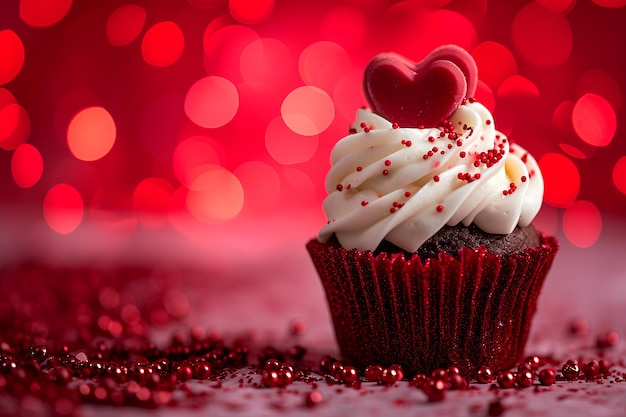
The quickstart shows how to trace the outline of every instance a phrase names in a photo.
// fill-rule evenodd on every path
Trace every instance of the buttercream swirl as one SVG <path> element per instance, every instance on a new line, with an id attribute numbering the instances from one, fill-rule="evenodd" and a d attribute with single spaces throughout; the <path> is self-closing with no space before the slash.
<path id="1" fill-rule="evenodd" d="M 540 209 L 543 196 L 543 179 L 535 159 L 519 145 L 513 144 L 501 133 L 496 130 L 491 113 L 480 103 L 467 101 L 456 110 L 446 123 L 437 128 L 402 128 L 365 109 L 359 110 L 351 133 L 336 144 L 331 153 L 332 167 L 327 177 L 326 188 L 329 194 L 323 204 L 329 223 L 320 231 L 319 240 L 325 242 L 334 234 L 345 249 L 374 250 L 384 239 L 409 252 L 413 252 L 445 225 L 474 224 L 489 234 L 509 234 L 517 225 L 528 226 Z"/>

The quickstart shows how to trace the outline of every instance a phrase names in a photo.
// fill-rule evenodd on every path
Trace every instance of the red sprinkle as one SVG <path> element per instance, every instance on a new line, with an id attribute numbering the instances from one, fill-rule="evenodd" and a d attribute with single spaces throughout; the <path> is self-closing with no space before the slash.
<path id="1" fill-rule="evenodd" d="M 442 205 L 438 205 L 436 208 L 437 212 L 442 212 L 444 210 L 444 206 Z"/>

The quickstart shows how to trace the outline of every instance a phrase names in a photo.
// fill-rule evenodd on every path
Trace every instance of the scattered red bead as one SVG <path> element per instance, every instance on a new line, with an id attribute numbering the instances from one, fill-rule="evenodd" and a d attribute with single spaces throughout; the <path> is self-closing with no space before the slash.
<path id="1" fill-rule="evenodd" d="M 549 368 L 545 368 L 540 371 L 538 375 L 539 381 L 542 385 L 546 386 L 550 386 L 556 382 L 556 373 L 553 369 Z"/>
<path id="2" fill-rule="evenodd" d="M 504 389 L 512 388 L 515 384 L 516 378 L 514 374 L 512 372 L 508 371 L 502 371 L 500 372 L 499 372 L 496 378 L 497 383 L 500 388 L 506 388 Z"/>
<path id="3" fill-rule="evenodd" d="M 365 373 L 364 375 L 366 380 L 372 382 L 379 382 L 383 371 L 382 367 L 378 365 L 372 365 L 374 366 L 369 366 L 365 369 Z"/>
<path id="4" fill-rule="evenodd" d="M 580 369 L 578 364 L 576 361 L 570 360 L 562 366 L 562 374 L 566 379 L 570 380 L 574 380 L 578 379 L 580 373 Z"/>
<path id="5" fill-rule="evenodd" d="M 486 366 L 483 366 L 478 369 L 476 377 L 477 382 L 483 384 L 487 384 L 492 382 L 494 377 L 492 372 L 490 368 Z"/>
<path id="6" fill-rule="evenodd" d="M 446 383 L 441 380 L 436 380 L 430 379 L 420 385 L 420 388 L 424 393 L 426 395 L 429 402 L 439 402 L 445 400 Z"/>
<path id="7" fill-rule="evenodd" d="M 314 391 L 307 393 L 305 397 L 305 406 L 311 408 L 316 406 L 321 403 L 323 399 L 322 394 L 318 391 Z"/>

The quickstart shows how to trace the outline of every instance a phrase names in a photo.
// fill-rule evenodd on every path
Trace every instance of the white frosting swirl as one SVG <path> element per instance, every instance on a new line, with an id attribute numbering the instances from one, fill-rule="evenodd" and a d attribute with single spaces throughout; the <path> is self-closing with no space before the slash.
<path id="1" fill-rule="evenodd" d="M 319 233 L 319 240 L 324 243 L 334 234 L 345 249 L 375 250 L 383 238 L 408 252 L 414 252 L 429 238 L 445 225 L 475 224 L 485 232 L 495 234 L 509 234 L 517 225 L 528 226 L 541 207 L 544 189 L 542 176 L 535 159 L 517 144 L 511 144 L 506 136 L 496 130 L 491 113 L 479 102 L 468 102 L 458 107 L 446 128 L 399 128 L 383 118 L 367 110 L 359 110 L 353 132 L 336 144 L 331 155 L 332 167 L 327 177 L 326 188 L 329 194 L 323 203 L 329 222 Z"/>

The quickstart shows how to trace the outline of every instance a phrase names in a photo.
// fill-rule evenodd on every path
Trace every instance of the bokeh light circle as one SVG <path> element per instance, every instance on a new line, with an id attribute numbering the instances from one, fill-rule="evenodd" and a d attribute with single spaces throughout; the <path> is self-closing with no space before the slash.
<path id="1" fill-rule="evenodd" d="M 613 182 L 616 187 L 621 193 L 626 194 L 626 156 L 622 156 L 615 164 L 613 168 L 612 174 Z"/>
<path id="2" fill-rule="evenodd" d="M 177 146 L 173 154 L 172 165 L 175 174 L 178 180 L 186 187 L 191 187 L 196 177 L 204 171 L 204 167 L 208 165 L 222 165 L 223 161 L 223 151 L 217 142 L 209 138 L 202 136 L 194 136 L 181 141 Z"/>
<path id="3" fill-rule="evenodd" d="M 23 43 L 17 34 L 11 30 L 0 30 L 0 85 L 8 83 L 18 75 L 23 65 L 25 55 Z"/>
<path id="4" fill-rule="evenodd" d="M 576 102 L 572 111 L 572 121 L 573 127 L 578 136 L 585 142 L 595 146 L 606 146 L 613 140 L 617 126 L 617 119 L 613 108 L 607 100 L 596 94 L 589 93 L 584 95 Z"/>
<path id="5" fill-rule="evenodd" d="M 527 78 L 519 75 L 513 75 L 503 80 L 497 91 L 497 96 L 500 97 L 539 97 L 540 93 L 536 85 Z"/>
<path id="6" fill-rule="evenodd" d="M 84 206 L 82 197 L 74 187 L 66 183 L 62 183 L 56 185 L 49 190 L 45 196 L 43 206 L 44 216 L 49 227 L 56 232 L 60 234 L 68 234 L 75 230 L 82 221 L 84 213 Z"/>
<path id="7" fill-rule="evenodd" d="M 265 145 L 267 150 L 274 160 L 285 165 L 307 162 L 314 155 L 318 145 L 318 135 L 312 135 L 304 136 L 295 132 L 287 126 L 281 117 L 276 117 L 268 124 L 265 134 Z"/>
<path id="8" fill-rule="evenodd" d="M 549 10 L 556 13 L 565 13 L 571 10 L 571 9 L 575 4 L 577 0 L 534 0 L 539 4 Z"/>
<path id="9" fill-rule="evenodd" d="M 106 28 L 107 38 L 110 44 L 114 46 L 123 46 L 128 44 L 135 40 L 139 35 L 144 26 L 146 19 L 146 11 L 140 6 L 133 4 L 128 4 L 119 7 L 111 13 L 107 21 Z"/>
<path id="10" fill-rule="evenodd" d="M 185 43 L 183 33 L 176 23 L 169 21 L 165 21 L 153 25 L 144 35 L 141 48 L 144 61 L 149 64 L 156 67 L 163 67 L 171 65 L 179 59 L 183 52 Z"/>
<path id="11" fill-rule="evenodd" d="M 626 6 L 626 0 L 592 0 L 592 2 L 600 6 L 608 8 L 617 8 L 621 7 Z"/>
<path id="12" fill-rule="evenodd" d="M 242 164 L 235 169 L 234 173 L 240 181 L 242 185 L 245 197 L 244 202 L 244 209 L 256 212 L 266 212 L 272 209 L 277 205 L 281 191 L 280 179 L 275 169 L 265 162 L 259 161 L 249 161 Z"/>
<path id="13" fill-rule="evenodd" d="M 241 25 L 235 25 L 231 24 L 224 26 L 220 20 L 216 19 L 207 26 L 203 34 L 204 64 L 206 72 L 212 75 L 219 75 L 238 82 L 240 80 L 235 76 L 240 75 L 241 55 L 243 50 L 252 42 L 260 39 L 259 34 L 249 27 Z"/>
<path id="14" fill-rule="evenodd" d="M 274 8 L 274 0 L 229 0 L 229 11 L 234 19 L 244 24 L 257 24 L 264 21 L 270 17 Z"/>
<path id="15" fill-rule="evenodd" d="M 588 201 L 580 200 L 575 202 L 564 211 L 562 223 L 563 231 L 568 240 L 577 247 L 584 248 L 592 246 L 599 239 L 602 229 L 602 216 L 598 208 L 592 203 Z"/>
<path id="16" fill-rule="evenodd" d="M 293 59 L 291 52 L 287 46 L 282 42 L 276 39 L 270 38 L 261 38 L 251 42 L 242 50 L 240 58 L 240 68 L 241 74 L 245 82 L 254 85 L 270 85 L 274 88 L 285 90 L 289 88 L 289 82 L 292 77 L 293 70 L 290 63 Z"/>
<path id="17" fill-rule="evenodd" d="M 72 119 L 69 124 L 67 132 L 67 143 L 71 152 L 77 159 L 85 161 L 94 161 L 102 158 L 109 152 L 115 143 L 116 135 L 116 126 L 113 119 L 106 109 L 99 107 L 89 107 L 78 112 Z"/>
<path id="18" fill-rule="evenodd" d="M 37 148 L 30 144 L 20 144 L 15 150 L 11 159 L 11 170 L 14 181 L 20 188 L 29 188 L 35 185 L 41 178 L 43 171 L 43 158 Z"/>
<path id="19" fill-rule="evenodd" d="M 337 83 L 351 66 L 351 62 L 347 51 L 342 47 L 334 42 L 324 41 L 320 41 L 307 46 L 300 55 L 298 67 L 300 75 L 305 84 L 319 87 L 327 91 L 333 91 Z"/>
<path id="20" fill-rule="evenodd" d="M 133 194 L 133 206 L 135 210 L 138 222 L 146 228 L 155 229 L 163 227 L 167 224 L 170 202 L 170 198 L 175 188 L 166 180 L 162 178 L 151 177 L 143 180 L 136 187 Z"/>
<path id="21" fill-rule="evenodd" d="M 291 91 L 284 100 L 281 106 L 281 115 L 285 123 L 290 129 L 299 134 L 306 136 L 310 136 L 320 134 L 329 127 L 335 116 L 335 111 L 333 102 L 329 95 L 321 89 L 313 86 L 302 86 Z"/>
<path id="22" fill-rule="evenodd" d="M 545 202 L 556 207 L 566 208 L 570 206 L 577 198 L 580 188 L 580 175 L 577 167 L 568 157 L 555 153 L 546 153 L 538 161 L 544 182 L 544 198 Z"/>
<path id="23" fill-rule="evenodd" d="M 7 150 L 14 150 L 20 145 L 25 143 L 30 133 L 31 125 L 29 116 L 25 109 L 20 105 L 16 103 L 7 104 L 3 108 L 0 102 L 0 148 Z"/>
<path id="24" fill-rule="evenodd" d="M 522 8 L 517 14 L 513 20 L 511 28 L 513 42 L 516 48 L 523 57 L 537 66 L 546 67 L 552 67 L 565 63 L 570 56 L 573 44 L 573 36 L 571 27 L 566 17 L 561 14 L 549 10 L 535 2 L 531 2 Z"/>
<path id="25" fill-rule="evenodd" d="M 190 213 L 199 221 L 210 224 L 223 222 L 231 219 L 238 215 L 243 206 L 244 196 L 243 188 L 240 181 L 234 174 L 220 166 L 206 166 L 206 170 L 196 178 L 187 193 L 186 198 L 186 205 Z"/>
<path id="26" fill-rule="evenodd" d="M 34 27 L 45 27 L 53 25 L 63 19 L 70 9 L 72 4 L 72 0 L 20 0 L 20 7 L 19 11 L 21 19 L 27 24 Z"/>
<path id="27" fill-rule="evenodd" d="M 504 45 L 491 41 L 486 41 L 474 48 L 471 53 L 475 60 L 478 68 L 478 73 L 479 79 L 485 82 L 492 90 L 496 90 L 505 79 L 517 73 L 517 63 L 513 54 Z"/>
<path id="28" fill-rule="evenodd" d="M 606 99 L 613 107 L 616 113 L 618 113 L 622 104 L 622 93 L 620 85 L 611 75 L 606 72 L 596 68 L 585 71 L 577 80 L 575 90 L 577 97 L 583 96 L 586 93 L 594 93 Z"/>
<path id="29" fill-rule="evenodd" d="M 236 114 L 239 107 L 239 95 L 236 86 L 230 81 L 224 78 L 216 76 L 209 76 L 201 79 L 195 82 L 188 91 L 185 99 L 184 108 L 186 114 L 192 122 L 202 127 L 209 128 L 215 128 L 223 126 L 230 122 Z"/>

